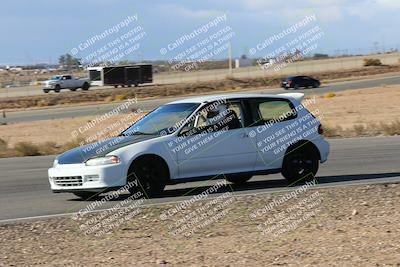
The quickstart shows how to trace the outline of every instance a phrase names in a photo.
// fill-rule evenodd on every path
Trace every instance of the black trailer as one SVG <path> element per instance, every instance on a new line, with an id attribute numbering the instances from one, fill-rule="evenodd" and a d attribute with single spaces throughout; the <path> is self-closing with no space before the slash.
<path id="1" fill-rule="evenodd" d="M 137 64 L 136 66 L 140 67 L 141 73 L 141 83 L 152 83 L 153 81 L 153 66 L 150 64 Z"/>
<path id="2" fill-rule="evenodd" d="M 125 67 L 125 85 L 129 86 L 129 87 L 133 85 L 136 87 L 137 86 L 141 83 L 141 71 L 140 67 L 136 66 L 129 66 Z"/>
<path id="3" fill-rule="evenodd" d="M 116 86 L 121 85 L 125 85 L 126 83 L 125 67 L 124 66 L 121 66 L 117 67 L 104 67 L 103 70 L 103 81 L 104 85 L 111 85 Z"/>
<path id="4" fill-rule="evenodd" d="M 153 83 L 153 69 L 151 64 L 138 64 L 136 65 L 124 66 L 102 67 L 98 67 L 88 68 L 90 80 L 92 85 L 107 86 L 112 86 L 116 87 L 120 86 L 124 87 L 126 86 L 130 87 L 145 83 Z"/>

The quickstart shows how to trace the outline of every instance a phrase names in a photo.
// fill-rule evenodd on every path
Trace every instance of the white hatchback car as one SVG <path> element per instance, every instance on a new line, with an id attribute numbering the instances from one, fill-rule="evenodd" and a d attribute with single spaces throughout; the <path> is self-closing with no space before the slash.
<path id="1" fill-rule="evenodd" d="M 96 194 L 120 188 L 129 184 L 131 192 L 141 191 L 148 197 L 160 194 L 166 185 L 213 178 L 224 178 L 233 183 L 238 184 L 246 182 L 254 175 L 281 173 L 290 183 L 305 179 L 313 179 L 320 164 L 326 161 L 329 153 L 329 145 L 322 135 L 323 129 L 318 119 L 301 104 L 304 95 L 300 93 L 275 95 L 255 94 L 239 94 L 195 97 L 166 104 L 152 111 L 116 137 L 76 148 L 59 155 L 55 160 L 52 168 L 48 171 L 51 188 L 54 193 L 69 192 L 83 198 L 88 198 Z"/>

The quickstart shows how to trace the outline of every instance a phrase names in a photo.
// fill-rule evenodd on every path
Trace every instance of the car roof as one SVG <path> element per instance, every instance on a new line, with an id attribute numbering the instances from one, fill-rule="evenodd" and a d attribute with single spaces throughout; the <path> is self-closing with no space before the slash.
<path id="1" fill-rule="evenodd" d="M 294 78 L 302 78 L 307 77 L 309 76 L 302 75 L 298 75 L 296 76 L 291 77 Z"/>
<path id="2" fill-rule="evenodd" d="M 307 77 L 308 78 L 312 78 L 312 77 L 305 75 L 300 75 L 296 76 L 290 76 L 284 79 L 292 79 L 299 78 L 303 78 Z"/>
<path id="3" fill-rule="evenodd" d="M 189 103 L 206 103 L 225 99 L 228 100 L 236 99 L 241 98 L 239 99 L 252 98 L 276 98 L 283 99 L 281 98 L 292 100 L 292 97 L 288 96 L 281 95 L 263 94 L 223 94 L 219 95 L 208 95 L 189 98 L 179 100 L 168 103 L 168 104 Z"/>

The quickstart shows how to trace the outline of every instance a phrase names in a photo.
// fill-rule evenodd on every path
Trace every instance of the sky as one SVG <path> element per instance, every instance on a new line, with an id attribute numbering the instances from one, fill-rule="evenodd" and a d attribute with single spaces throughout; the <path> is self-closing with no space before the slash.
<path id="1" fill-rule="evenodd" d="M 218 17 L 226 15 L 226 21 L 215 27 L 216 31 L 228 25 L 235 36 L 230 41 L 233 55 L 238 56 L 249 53 L 250 49 L 272 35 L 280 32 L 308 16 L 315 13 L 316 19 L 312 24 L 321 28 L 325 34 L 318 42 L 318 47 L 314 52 L 335 54 L 338 50 L 354 53 L 364 53 L 376 49 L 400 48 L 399 32 L 398 27 L 400 23 L 400 0 L 292 0 L 280 1 L 258 0 L 204 0 L 200 1 L 174 0 L 129 1 L 117 0 L 71 0 L 67 1 L 45 0 L 15 0 L 3 2 L 0 11 L 0 31 L 1 37 L 0 64 L 32 64 L 44 62 L 57 63 L 59 55 L 67 53 L 95 35 L 101 33 L 131 16 L 137 15 L 137 21 L 132 22 L 129 29 L 140 26 L 145 35 L 139 42 L 141 46 L 121 59 L 140 60 L 170 59 L 208 35 L 204 33 L 189 41 L 174 51 L 163 54 L 159 51 L 184 35 L 190 33 Z M 110 35 L 84 51 L 78 51 L 77 57 L 87 56 L 122 34 L 122 31 Z M 252 56 L 263 56 L 267 51 L 258 51 Z M 219 58 L 227 57 L 227 53 L 224 52 L 214 57 Z M 296 36 L 286 37 L 286 41 Z"/>

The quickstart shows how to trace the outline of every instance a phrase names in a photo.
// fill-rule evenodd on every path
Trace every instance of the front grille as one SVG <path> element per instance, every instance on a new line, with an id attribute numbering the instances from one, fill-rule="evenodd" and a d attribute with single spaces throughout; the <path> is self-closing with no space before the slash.
<path id="1" fill-rule="evenodd" d="M 56 185 L 64 187 L 81 186 L 82 186 L 83 181 L 81 176 L 71 176 L 69 177 L 53 177 L 53 180 Z"/>

